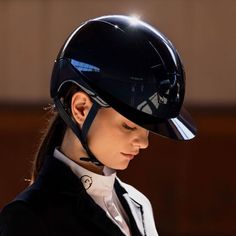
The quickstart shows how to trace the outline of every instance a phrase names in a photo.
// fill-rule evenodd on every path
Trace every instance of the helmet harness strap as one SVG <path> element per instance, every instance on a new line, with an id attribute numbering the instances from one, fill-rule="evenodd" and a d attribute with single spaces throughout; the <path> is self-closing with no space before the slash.
<path id="1" fill-rule="evenodd" d="M 81 157 L 80 160 L 91 162 L 95 164 L 96 165 L 101 166 L 102 164 L 103 163 L 99 162 L 89 148 L 87 142 L 87 134 L 90 127 L 97 113 L 100 108 L 100 106 L 95 100 L 93 103 L 92 107 L 91 107 L 82 127 L 82 129 L 81 130 L 75 122 L 74 122 L 66 111 L 60 99 L 56 96 L 55 98 L 54 96 L 54 102 L 57 109 L 61 117 L 64 121 L 72 130 L 80 141 L 83 147 L 86 151 L 88 155 L 88 157 Z"/>

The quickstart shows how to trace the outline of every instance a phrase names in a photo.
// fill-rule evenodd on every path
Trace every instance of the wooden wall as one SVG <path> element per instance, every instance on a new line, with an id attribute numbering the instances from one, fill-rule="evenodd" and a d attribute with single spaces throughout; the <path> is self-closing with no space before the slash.
<path id="1" fill-rule="evenodd" d="M 236 109 L 216 110 L 205 110 L 191 108 L 192 113 L 198 125 L 199 133 L 197 138 L 187 143 L 174 141 L 151 135 L 149 149 L 140 154 L 130 165 L 128 169 L 118 173 L 120 177 L 146 194 L 152 203 L 160 236 L 231 236 L 236 235 L 236 178 L 235 171 L 236 161 L 235 156 L 236 134 Z M 38 107 L 0 107 L 0 147 L 1 151 L 0 166 L 0 208 L 10 200 L 28 184 L 23 180 L 29 177 L 31 163 L 47 117 L 42 109 Z"/>
<path id="2" fill-rule="evenodd" d="M 169 38 L 177 48 L 185 65 L 187 78 L 187 89 L 186 100 L 192 104 L 218 104 L 222 105 L 229 104 L 235 104 L 236 100 L 235 58 L 236 52 L 236 29 L 235 24 L 236 0 L 230 0 L 127 0 L 123 1 L 107 0 L 49 0 L 45 1 L 39 0 L 1 0 L 0 5 L 0 50 L 1 54 L 0 61 L 0 101 L 25 102 L 32 102 L 45 101 L 49 96 L 48 90 L 52 66 L 60 48 L 70 32 L 81 23 L 91 18 L 103 15 L 114 14 L 137 15 L 157 28 Z"/>

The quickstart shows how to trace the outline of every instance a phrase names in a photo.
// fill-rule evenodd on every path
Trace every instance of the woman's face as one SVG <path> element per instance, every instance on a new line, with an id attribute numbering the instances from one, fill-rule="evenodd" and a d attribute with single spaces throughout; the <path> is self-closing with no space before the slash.
<path id="1" fill-rule="evenodd" d="M 139 126 L 127 119 L 111 108 L 101 108 L 98 112 L 92 124 L 88 133 L 88 144 L 90 149 L 99 161 L 106 166 L 115 169 L 119 170 L 126 169 L 130 161 L 138 154 L 140 150 L 148 147 L 148 138 L 149 132 L 145 129 Z"/>

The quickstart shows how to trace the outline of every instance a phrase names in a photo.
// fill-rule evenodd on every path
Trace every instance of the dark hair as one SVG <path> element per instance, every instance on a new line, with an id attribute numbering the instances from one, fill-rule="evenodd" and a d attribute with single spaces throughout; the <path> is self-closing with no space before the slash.
<path id="1" fill-rule="evenodd" d="M 33 166 L 31 178 L 31 182 L 35 182 L 34 181 L 37 177 L 40 170 L 47 156 L 48 156 L 53 153 L 54 150 L 56 146 L 60 146 L 64 136 L 67 125 L 65 123 L 57 113 L 55 112 L 48 122 L 48 126 L 45 131 L 40 144 L 33 163 Z"/>
<path id="2" fill-rule="evenodd" d="M 67 128 L 67 124 L 64 122 L 60 116 L 57 111 L 55 111 L 54 105 L 50 105 L 50 110 L 49 112 L 51 117 L 48 119 L 48 123 L 43 135 L 37 152 L 36 153 L 35 158 L 33 162 L 33 165 L 31 177 L 31 182 L 32 184 L 37 177 L 44 162 L 47 157 L 47 156 L 51 156 L 55 148 L 55 147 L 60 146 L 64 137 L 65 132 Z M 68 88 L 63 100 L 64 105 L 68 113 L 71 114 L 70 109 L 71 103 L 71 99 L 74 93 L 80 91 L 80 89 L 77 85 L 73 84 L 69 84 L 67 88 Z"/>

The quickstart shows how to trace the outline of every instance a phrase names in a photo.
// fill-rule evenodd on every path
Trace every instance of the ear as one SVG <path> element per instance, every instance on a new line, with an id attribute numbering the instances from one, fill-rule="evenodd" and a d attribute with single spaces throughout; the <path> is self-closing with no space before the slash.
<path id="1" fill-rule="evenodd" d="M 71 111 L 73 118 L 80 127 L 81 128 L 83 124 L 92 105 L 92 103 L 88 95 L 85 93 L 81 91 L 78 92 L 77 92 L 72 96 L 71 103 Z"/>

